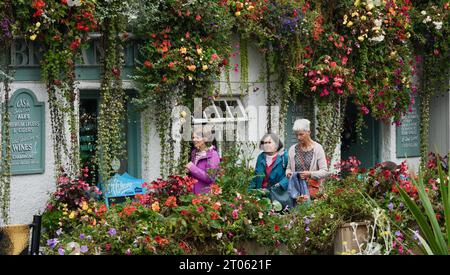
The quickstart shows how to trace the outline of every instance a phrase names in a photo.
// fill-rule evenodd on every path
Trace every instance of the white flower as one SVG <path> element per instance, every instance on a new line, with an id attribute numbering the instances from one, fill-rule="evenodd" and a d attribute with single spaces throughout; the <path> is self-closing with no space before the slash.
<path id="1" fill-rule="evenodd" d="M 330 219 L 333 219 L 334 218 L 334 214 L 330 214 Z"/>
<path id="2" fill-rule="evenodd" d="M 380 27 L 381 27 L 382 23 L 382 20 L 380 19 L 375 19 L 374 22 L 375 26 Z"/>
<path id="3" fill-rule="evenodd" d="M 81 0 L 68 0 L 67 3 L 67 4 L 69 7 L 74 6 L 80 6 L 81 4 Z"/>
<path id="4" fill-rule="evenodd" d="M 371 41 L 377 42 L 381 42 L 383 41 L 385 37 L 384 35 L 380 35 L 380 36 L 368 39 Z"/>
<path id="5" fill-rule="evenodd" d="M 263 218 L 263 213 L 262 212 L 258 212 L 258 216 L 260 220 L 261 219 Z"/>
<path id="6" fill-rule="evenodd" d="M 222 238 L 223 235 L 224 234 L 220 232 L 216 234 L 216 236 L 218 240 Z"/>
<path id="7" fill-rule="evenodd" d="M 426 11 L 424 10 L 422 10 L 421 13 L 422 15 L 426 15 Z"/>
<path id="8" fill-rule="evenodd" d="M 442 28 L 442 24 L 444 23 L 441 22 L 433 22 L 433 24 L 434 24 L 436 29 L 439 30 Z"/>
<path id="9" fill-rule="evenodd" d="M 427 16 L 423 21 L 423 23 L 427 23 L 433 20 L 431 18 L 430 16 Z"/>

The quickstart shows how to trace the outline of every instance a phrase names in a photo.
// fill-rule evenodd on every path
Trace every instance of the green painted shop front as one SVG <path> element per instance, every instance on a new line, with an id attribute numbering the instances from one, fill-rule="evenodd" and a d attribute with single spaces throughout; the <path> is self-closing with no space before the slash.
<path id="1" fill-rule="evenodd" d="M 80 88 L 79 116 L 80 118 L 79 131 L 80 153 L 81 165 L 86 165 L 93 170 L 90 176 L 91 181 L 98 182 L 98 175 L 95 170 L 95 166 L 93 162 L 95 154 L 95 147 L 97 136 L 97 117 L 101 98 L 99 89 L 86 89 Z M 127 97 L 124 132 L 126 151 L 124 158 L 120 160 L 120 167 L 118 171 L 120 174 L 126 172 L 132 176 L 139 178 L 142 176 L 141 160 L 142 156 L 141 151 L 141 127 L 140 114 L 133 105 L 131 101 L 136 92 L 130 89 L 126 91 Z M 41 75 L 39 64 L 41 55 L 38 44 L 20 41 L 16 41 L 15 45 L 12 52 L 12 65 L 15 71 L 14 78 L 15 82 L 25 81 L 41 82 Z M 81 59 L 77 62 L 76 69 L 76 80 L 82 84 L 83 81 L 89 81 L 89 87 L 100 87 L 101 75 L 101 59 L 103 53 L 99 41 L 94 39 L 91 43 L 89 47 L 83 50 Z M 124 80 L 129 80 L 129 77 L 132 73 L 137 53 L 137 45 L 131 41 L 125 46 L 125 65 L 122 74 Z M 33 94 L 37 92 L 32 90 Z"/>
<path id="2" fill-rule="evenodd" d="M 346 119 L 344 123 L 344 132 L 341 139 L 341 159 L 347 159 L 351 156 L 356 156 L 361 162 L 361 167 L 371 167 L 380 161 L 379 146 L 380 137 L 379 136 L 379 122 L 369 116 L 365 116 L 364 123 L 365 126 L 362 130 L 362 134 L 363 140 L 358 139 L 355 129 L 356 115 L 356 110 L 353 104 L 348 104 L 345 115 Z M 311 135 L 313 139 L 316 139 L 314 113 L 314 105 L 311 99 L 309 98 L 299 96 L 296 100 L 289 105 L 285 127 L 286 131 L 285 142 L 285 148 L 289 148 L 293 144 L 297 143 L 297 139 L 292 129 L 295 119 L 305 118 L 311 120 Z"/>

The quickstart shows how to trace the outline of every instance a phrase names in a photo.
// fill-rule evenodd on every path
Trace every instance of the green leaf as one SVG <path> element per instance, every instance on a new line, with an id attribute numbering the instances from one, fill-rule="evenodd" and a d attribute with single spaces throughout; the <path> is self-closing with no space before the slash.
<path id="1" fill-rule="evenodd" d="M 436 241 L 438 245 L 438 249 L 442 255 L 447 255 L 449 251 L 447 245 L 445 241 L 444 235 L 442 232 L 439 224 L 436 217 L 436 213 L 435 213 L 428 195 L 425 190 L 423 183 L 423 177 L 421 174 L 418 181 L 413 180 L 417 187 L 420 199 L 425 209 L 425 213 L 426 213 L 431 224 Z"/>
<path id="2" fill-rule="evenodd" d="M 282 206 L 280 202 L 276 200 L 275 199 L 272 203 L 273 209 L 276 211 L 280 211 L 282 210 Z"/>
<path id="3" fill-rule="evenodd" d="M 439 180 L 440 180 L 439 185 L 440 192 L 444 209 L 444 214 L 446 227 L 447 239 L 447 244 L 449 248 L 450 246 L 450 195 L 448 186 L 445 186 L 445 178 L 446 176 L 443 171 L 440 159 L 438 157 L 437 161 Z M 449 172 L 450 174 L 450 170 L 449 168 Z"/>
<path id="4" fill-rule="evenodd" d="M 435 241 L 432 230 L 430 227 L 426 218 L 423 214 L 419 208 L 412 200 L 404 190 L 398 185 L 397 186 L 400 194 L 403 199 L 403 200 L 410 211 L 414 217 L 421 230 L 421 231 L 424 235 L 425 239 L 427 239 L 430 246 L 433 250 L 434 251 L 438 251 L 438 246 L 436 242 Z"/>
<path id="5" fill-rule="evenodd" d="M 425 239 L 423 239 L 423 237 L 418 234 L 417 236 L 419 240 L 423 246 L 423 247 L 428 255 L 434 255 L 434 254 Z M 411 232 L 416 233 L 413 230 L 409 229 Z"/>

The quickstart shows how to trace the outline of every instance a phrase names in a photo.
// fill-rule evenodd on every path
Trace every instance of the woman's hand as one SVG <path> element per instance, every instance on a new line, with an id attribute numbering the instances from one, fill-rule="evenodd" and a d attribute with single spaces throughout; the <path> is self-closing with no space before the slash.
<path id="1" fill-rule="evenodd" d="M 191 166 L 193 166 L 195 165 L 191 162 L 190 162 L 186 164 L 185 169 L 186 167 L 186 172 L 189 172 L 191 168 Z"/>
<path id="2" fill-rule="evenodd" d="M 292 172 L 288 171 L 290 172 L 286 172 L 286 177 L 290 178 L 292 176 Z"/>
<path id="3" fill-rule="evenodd" d="M 309 171 L 304 171 L 299 173 L 300 177 L 300 179 L 303 179 L 304 180 L 311 177 L 311 172 Z"/>

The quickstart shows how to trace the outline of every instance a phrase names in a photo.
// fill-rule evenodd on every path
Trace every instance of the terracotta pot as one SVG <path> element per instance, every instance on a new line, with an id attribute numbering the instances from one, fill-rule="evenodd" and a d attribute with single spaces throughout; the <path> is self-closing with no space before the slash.
<path id="1" fill-rule="evenodd" d="M 369 228 L 370 222 L 355 222 L 356 226 L 356 237 L 358 241 L 356 241 L 354 233 L 351 224 L 353 223 L 347 223 L 340 226 L 337 231 L 335 240 L 334 245 L 334 255 L 341 255 L 347 253 L 351 253 L 353 254 L 359 252 L 358 243 L 360 245 L 366 243 L 369 237 L 368 232 L 369 234 Z"/>
<path id="2" fill-rule="evenodd" d="M 11 255 L 18 255 L 22 253 L 29 245 L 29 239 L 30 229 L 29 225 L 7 225 L 0 228 L 0 233 L 1 237 L 0 242 L 0 254 Z"/>

